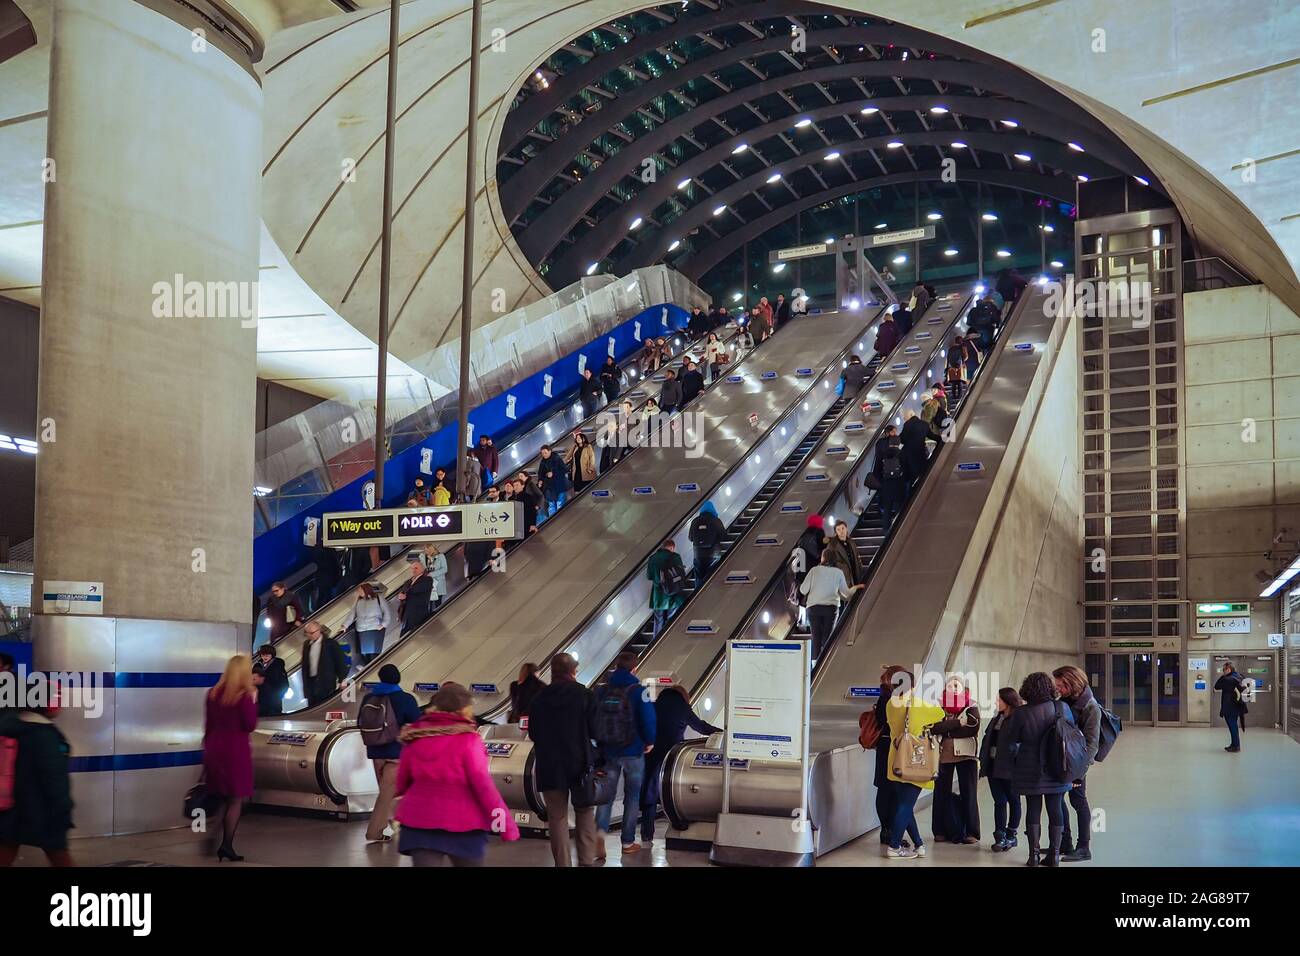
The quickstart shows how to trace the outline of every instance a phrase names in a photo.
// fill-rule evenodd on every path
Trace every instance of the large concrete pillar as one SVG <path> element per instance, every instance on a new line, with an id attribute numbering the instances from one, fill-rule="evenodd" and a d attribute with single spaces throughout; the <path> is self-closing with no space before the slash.
<path id="1" fill-rule="evenodd" d="M 38 668 L 96 674 L 109 685 L 100 716 L 74 708 L 59 718 L 73 745 L 77 834 L 124 832 L 177 824 L 180 795 L 195 779 L 201 741 L 203 692 L 236 648 L 246 647 L 251 623 L 251 531 L 261 144 L 261 89 L 249 65 L 165 14 L 187 15 L 185 5 L 131 0 L 56 0 L 53 15 L 38 413 L 44 439 L 38 458 L 36 509 L 35 658 Z M 77 614 L 88 602 L 42 603 L 52 581 L 98 583 L 102 599 L 99 616 Z"/>

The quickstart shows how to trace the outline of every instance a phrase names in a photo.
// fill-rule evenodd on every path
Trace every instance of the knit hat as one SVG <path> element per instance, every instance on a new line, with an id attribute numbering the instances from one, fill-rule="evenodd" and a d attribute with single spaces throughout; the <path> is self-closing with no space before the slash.
<path id="1" fill-rule="evenodd" d="M 807 526 L 822 529 L 824 526 L 824 518 L 819 514 L 812 514 L 808 516 L 807 522 Z"/>

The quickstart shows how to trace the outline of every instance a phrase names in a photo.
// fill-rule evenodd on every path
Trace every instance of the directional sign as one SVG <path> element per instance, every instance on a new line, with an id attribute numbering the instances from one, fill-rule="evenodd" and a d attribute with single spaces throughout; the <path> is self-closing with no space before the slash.
<path id="1" fill-rule="evenodd" d="M 439 690 L 441 685 L 435 682 L 430 682 L 422 683 L 418 682 L 414 684 L 414 690 L 421 693 L 435 693 Z"/>
<path id="2" fill-rule="evenodd" d="M 878 383 L 877 388 L 881 390 L 886 390 L 896 388 L 896 382 L 892 380 L 886 380 Z"/>
<path id="3" fill-rule="evenodd" d="M 865 424 L 861 422 L 853 422 L 844 424 L 844 431 L 849 432 L 855 432 L 863 430 L 865 428 Z"/>
<path id="4" fill-rule="evenodd" d="M 912 345 L 905 347 L 904 352 L 906 354 L 915 354 L 921 352 L 921 347 L 917 345 Z"/>
<path id="5" fill-rule="evenodd" d="M 323 544 L 327 547 L 347 547 L 439 541 L 515 539 L 522 537 L 522 502 L 508 502 L 465 504 L 434 508 L 392 509 L 371 511 L 328 513 L 322 516 Z"/>
<path id="6" fill-rule="evenodd" d="M 900 363 L 895 363 L 890 366 L 890 370 L 898 372 L 903 371 L 907 371 L 910 367 L 909 363 L 905 362 L 898 362 Z"/>
<path id="7" fill-rule="evenodd" d="M 485 744 L 488 758 L 509 756 L 518 745 L 513 742 L 499 741 L 487 741 Z"/>
<path id="8" fill-rule="evenodd" d="M 813 375 L 814 371 L 812 368 L 797 368 L 795 374 L 800 377 L 807 377 Z"/>
<path id="9" fill-rule="evenodd" d="M 654 486 L 639 486 L 632 489 L 634 495 L 643 496 L 653 495 L 655 492 Z"/>
<path id="10" fill-rule="evenodd" d="M 849 453 L 849 447 L 844 445 L 835 445 L 833 446 L 829 446 L 826 450 L 826 454 L 831 456 L 846 455 Z"/>
<path id="11" fill-rule="evenodd" d="M 44 581 L 42 589 L 43 609 L 45 614 L 103 615 L 104 586 L 103 582 L 68 581 Z"/>
<path id="12" fill-rule="evenodd" d="M 635 389 L 628 393 L 630 397 L 637 398 L 642 398 L 646 397 L 647 393 L 643 390 L 639 389 Z"/>
<path id="13" fill-rule="evenodd" d="M 701 620 L 692 620 L 686 626 L 687 633 L 694 634 L 717 634 L 717 627 L 711 619 L 703 619 Z"/>
<path id="14" fill-rule="evenodd" d="M 608 489 L 595 489 L 590 494 L 591 498 L 604 499 L 608 499 L 612 497 L 612 492 Z"/>
<path id="15" fill-rule="evenodd" d="M 754 579 L 751 571 L 740 571 L 730 572 L 725 575 L 723 584 L 745 584 L 752 583 Z"/>
<path id="16" fill-rule="evenodd" d="M 959 473 L 977 473 L 982 471 L 984 466 L 982 462 L 962 462 L 957 464 L 955 471 Z"/>
<path id="17" fill-rule="evenodd" d="M 676 484 L 676 491 L 679 493 L 691 493 L 699 491 L 699 485 L 695 482 L 685 482 Z"/>
<path id="18" fill-rule="evenodd" d="M 782 504 L 780 508 L 780 513 L 795 513 L 804 511 L 804 507 L 801 501 L 789 501 Z"/>
<path id="19" fill-rule="evenodd" d="M 760 375 L 760 379 L 765 380 L 773 380 L 778 377 L 778 373 L 774 371 L 763 371 Z"/>
<path id="20" fill-rule="evenodd" d="M 851 686 L 847 689 L 846 698 L 851 699 L 861 699 L 879 697 L 881 691 L 879 686 Z"/>
<path id="21" fill-rule="evenodd" d="M 755 546 L 779 546 L 781 542 L 780 536 L 773 534 L 761 534 L 755 537 Z"/>
<path id="22" fill-rule="evenodd" d="M 744 378 L 742 375 L 731 375 L 726 377 L 726 382 L 732 384 L 737 384 L 743 382 Z"/>
<path id="23" fill-rule="evenodd" d="M 933 239 L 935 235 L 935 228 L 932 224 L 927 226 L 889 232 L 873 234 L 867 237 L 874 246 L 887 245 Z"/>
<path id="24" fill-rule="evenodd" d="M 804 480 L 810 482 L 823 482 L 828 480 L 828 476 L 824 473 L 819 472 L 817 473 L 809 473 L 805 475 Z"/>
<path id="25" fill-rule="evenodd" d="M 494 683 L 471 683 L 470 689 L 473 694 L 480 694 L 485 695 L 498 693 L 498 686 Z"/>
<path id="26" fill-rule="evenodd" d="M 1013 345 L 1013 349 L 1018 352 L 1032 352 L 1035 346 L 1031 343 L 1024 342 L 1026 343 L 1016 343 Z"/>

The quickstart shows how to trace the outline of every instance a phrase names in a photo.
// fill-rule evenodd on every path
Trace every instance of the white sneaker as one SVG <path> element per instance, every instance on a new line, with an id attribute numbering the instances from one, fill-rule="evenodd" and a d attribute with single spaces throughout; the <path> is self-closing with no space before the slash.
<path id="1" fill-rule="evenodd" d="M 886 847 L 885 857 L 889 859 L 914 859 L 918 858 L 918 854 L 914 850 L 907 848 L 903 848 L 895 849 L 891 847 Z"/>
<path id="2" fill-rule="evenodd" d="M 913 851 L 914 855 L 919 858 L 924 858 L 927 854 L 927 847 L 924 845 L 914 847 Z"/>

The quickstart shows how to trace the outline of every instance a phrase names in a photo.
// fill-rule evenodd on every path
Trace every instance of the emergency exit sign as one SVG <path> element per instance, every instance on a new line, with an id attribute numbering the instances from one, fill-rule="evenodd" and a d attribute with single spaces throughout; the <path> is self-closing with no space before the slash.
<path id="1" fill-rule="evenodd" d="M 1251 613 L 1251 604 L 1244 603 L 1210 602 L 1212 603 L 1197 603 L 1196 608 L 1196 616 L 1242 616 L 1249 617 Z"/>

